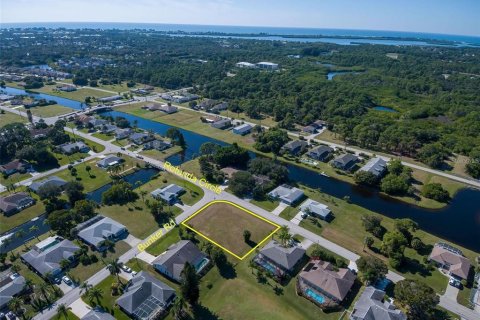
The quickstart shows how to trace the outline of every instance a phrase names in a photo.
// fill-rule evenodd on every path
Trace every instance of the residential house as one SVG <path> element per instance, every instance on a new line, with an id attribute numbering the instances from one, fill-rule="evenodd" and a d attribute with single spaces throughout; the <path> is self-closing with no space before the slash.
<path id="1" fill-rule="evenodd" d="M 336 268 L 332 263 L 316 259 L 312 259 L 300 273 L 297 279 L 297 293 L 303 296 L 316 304 L 322 308 L 334 307 L 339 305 L 345 298 L 351 289 L 355 281 L 356 277 L 349 269 L 343 268 Z"/>
<path id="2" fill-rule="evenodd" d="M 210 110 L 216 103 L 216 101 L 211 99 L 205 99 L 199 103 L 198 106 L 200 109 L 205 110 Z"/>
<path id="3" fill-rule="evenodd" d="M 304 197 L 304 192 L 298 188 L 289 186 L 289 185 L 284 184 L 280 186 L 279 186 L 273 190 L 268 193 L 268 196 L 274 199 L 277 199 L 284 203 L 289 204 L 287 205 L 292 205 L 296 203 L 301 199 Z"/>
<path id="4" fill-rule="evenodd" d="M 395 305 L 388 301 L 384 301 L 385 292 L 377 289 L 371 286 L 367 286 L 355 304 L 352 312 L 350 316 L 350 320 L 407 320 L 407 316 L 400 310 L 395 307 Z"/>
<path id="5" fill-rule="evenodd" d="M 137 145 L 139 145 L 143 144 L 147 142 L 153 141 L 155 138 L 153 135 L 141 132 L 142 133 L 134 133 L 130 135 L 128 139 L 133 143 Z"/>
<path id="6" fill-rule="evenodd" d="M 294 140 L 285 144 L 281 149 L 283 152 L 287 152 L 291 154 L 292 155 L 297 155 L 302 152 L 308 147 L 308 143 L 306 141 L 302 140 Z"/>
<path id="7" fill-rule="evenodd" d="M 329 157 L 332 153 L 334 150 L 330 147 L 322 145 L 315 148 L 308 152 L 308 156 L 312 158 L 320 161 L 324 161 L 329 158 Z"/>
<path id="8" fill-rule="evenodd" d="M 321 129 L 327 125 L 327 122 L 322 120 L 317 120 L 310 125 L 313 126 L 317 129 Z"/>
<path id="9" fill-rule="evenodd" d="M 178 112 L 178 108 L 175 106 L 170 105 L 166 104 L 162 104 L 158 110 L 167 114 L 172 114 Z"/>
<path id="10" fill-rule="evenodd" d="M 256 65 L 252 63 L 246 62 L 238 62 L 237 64 L 236 62 L 236 67 L 241 68 L 248 68 L 252 69 L 256 68 Z"/>
<path id="11" fill-rule="evenodd" d="M 19 212 L 35 204 L 35 200 L 26 193 L 23 192 L 16 193 L 0 197 L 0 210 L 6 215 L 11 215 L 15 213 Z"/>
<path id="12" fill-rule="evenodd" d="M 4 175 L 8 176 L 14 174 L 18 172 L 25 172 L 32 167 L 31 166 L 28 162 L 20 159 L 16 159 L 4 165 L 0 165 L 0 172 Z"/>
<path id="13" fill-rule="evenodd" d="M 377 157 L 370 159 L 364 166 L 359 169 L 359 171 L 363 171 L 372 173 L 374 175 L 379 178 L 383 176 L 385 173 L 387 169 L 387 161 L 381 158 Z"/>
<path id="14" fill-rule="evenodd" d="M 115 156 L 108 156 L 100 160 L 96 163 L 98 167 L 105 169 L 119 164 L 125 161 L 125 160 L 119 157 Z"/>
<path id="15" fill-rule="evenodd" d="M 175 290 L 145 271 L 141 271 L 129 281 L 121 296 L 116 300 L 116 304 L 130 317 L 133 319 L 149 320 L 154 319 L 160 319 L 166 312 L 174 300 L 175 296 Z"/>
<path id="16" fill-rule="evenodd" d="M 52 176 L 40 182 L 34 181 L 29 187 L 32 191 L 38 194 L 38 191 L 42 188 L 48 186 L 48 187 L 53 186 L 60 187 L 58 188 L 63 188 L 67 183 L 66 181 L 56 176 Z"/>
<path id="17" fill-rule="evenodd" d="M 271 240 L 265 247 L 261 249 L 257 255 L 252 260 L 260 267 L 273 275 L 278 279 L 281 279 L 288 275 L 292 275 L 296 267 L 302 260 L 305 255 L 306 250 L 298 246 L 290 246 L 284 247 L 279 243 L 273 240 Z"/>
<path id="18" fill-rule="evenodd" d="M 34 245 L 31 250 L 21 256 L 22 261 L 29 265 L 30 268 L 45 278 L 48 274 L 54 277 L 60 274 L 62 270 L 60 263 L 63 259 L 72 262 L 75 260 L 75 254 L 80 248 L 72 242 L 57 236 L 52 236 Z"/>
<path id="19" fill-rule="evenodd" d="M 185 192 L 185 189 L 175 184 L 171 184 L 167 186 L 166 187 L 157 189 L 151 192 L 152 197 L 157 199 L 161 199 L 165 201 L 170 205 L 178 201 L 179 196 Z"/>
<path id="20" fill-rule="evenodd" d="M 128 137 L 132 134 L 133 134 L 133 130 L 131 128 L 127 128 L 121 129 L 123 128 L 117 128 L 115 131 L 115 138 L 116 140 L 120 140 L 124 139 Z"/>
<path id="21" fill-rule="evenodd" d="M 22 276 L 8 270 L 0 273 L 0 310 L 4 309 L 13 298 L 19 295 L 24 291 L 26 283 L 26 279 Z"/>
<path id="22" fill-rule="evenodd" d="M 217 104 L 207 111 L 214 113 L 220 113 L 220 112 L 228 109 L 228 103 L 226 102 L 222 102 L 218 104 Z"/>
<path id="23" fill-rule="evenodd" d="M 178 282 L 181 280 L 181 273 L 183 270 L 185 263 L 190 263 L 195 269 L 198 275 L 209 263 L 209 258 L 197 248 L 194 243 L 188 240 L 182 240 L 172 245 L 163 253 L 156 258 L 152 263 L 153 267 L 162 274 Z"/>
<path id="24" fill-rule="evenodd" d="M 240 125 L 233 128 L 233 133 L 241 135 L 245 135 L 250 133 L 252 129 L 252 126 L 249 124 L 245 123 L 245 124 Z"/>
<path id="25" fill-rule="evenodd" d="M 223 119 L 222 117 L 218 116 L 208 116 L 204 117 L 201 117 L 202 121 L 208 123 L 212 124 Z"/>
<path id="26" fill-rule="evenodd" d="M 90 125 L 97 129 L 101 129 L 101 127 L 108 124 L 108 121 L 104 119 L 91 118 L 88 122 Z"/>
<path id="27" fill-rule="evenodd" d="M 331 210 L 325 205 L 321 203 L 315 201 L 311 199 L 308 199 L 302 204 L 300 208 L 301 212 L 324 220 L 328 220 L 330 218 L 331 214 Z"/>
<path id="28" fill-rule="evenodd" d="M 58 146 L 62 153 L 69 155 L 77 152 L 86 153 L 90 151 L 90 149 L 84 142 L 80 141 L 72 143 L 66 143 Z"/>
<path id="29" fill-rule="evenodd" d="M 45 128 L 33 128 L 29 130 L 30 134 L 33 139 L 39 139 L 46 138 L 52 129 L 53 128 L 47 127 Z"/>
<path id="30" fill-rule="evenodd" d="M 463 279 L 467 279 L 468 277 L 471 266 L 470 262 L 463 254 L 460 250 L 449 245 L 444 243 L 436 243 L 433 248 L 428 260 L 435 262 L 439 268 L 443 269 L 451 275 Z"/>
<path id="31" fill-rule="evenodd" d="M 125 226 L 110 218 L 98 215 L 76 226 L 75 229 L 79 238 L 93 248 L 99 251 L 103 251 L 107 248 L 103 245 L 103 241 L 108 240 L 115 242 L 121 239 L 129 233 Z"/>
<path id="32" fill-rule="evenodd" d="M 75 86 L 69 85 L 59 85 L 55 88 L 57 88 L 57 90 L 67 92 L 72 92 L 77 90 Z"/>
<path id="33" fill-rule="evenodd" d="M 279 69 L 279 65 L 275 63 L 269 62 L 258 62 L 257 64 L 256 62 L 256 67 L 260 69 L 269 70 L 277 70 Z"/>
<path id="34" fill-rule="evenodd" d="M 143 145 L 143 149 L 145 150 L 149 150 L 153 149 L 155 150 L 162 151 L 171 147 L 172 146 L 171 143 L 165 141 L 159 140 L 155 140 L 148 142 Z"/>
<path id="35" fill-rule="evenodd" d="M 99 128 L 102 133 L 106 134 L 114 132 L 119 128 L 115 125 L 111 124 L 105 124 L 100 127 Z"/>
<path id="36" fill-rule="evenodd" d="M 121 100 L 122 98 L 122 96 L 118 95 L 114 95 L 112 96 L 100 98 L 97 98 L 97 101 L 102 103 L 111 102 L 117 100 Z"/>
<path id="37" fill-rule="evenodd" d="M 222 129 L 222 130 L 228 128 L 232 125 L 230 119 L 220 119 L 220 120 L 213 122 L 211 125 L 213 128 Z"/>
<path id="38" fill-rule="evenodd" d="M 358 161 L 358 157 L 352 154 L 348 153 L 347 153 L 335 158 L 332 162 L 332 166 L 339 169 L 346 171 L 348 171 L 352 170 L 355 165 Z"/>
<path id="39" fill-rule="evenodd" d="M 226 167 L 219 170 L 222 171 L 228 179 L 231 179 L 233 175 L 234 174 L 239 171 L 242 171 L 232 167 Z"/>
<path id="40" fill-rule="evenodd" d="M 102 309 L 97 307 L 97 308 L 92 309 L 86 314 L 80 319 L 82 320 L 115 320 L 115 318 L 108 312 Z"/>
<path id="41" fill-rule="evenodd" d="M 302 132 L 309 133 L 309 134 L 313 134 L 317 133 L 317 129 L 313 126 L 306 126 L 302 128 Z"/>

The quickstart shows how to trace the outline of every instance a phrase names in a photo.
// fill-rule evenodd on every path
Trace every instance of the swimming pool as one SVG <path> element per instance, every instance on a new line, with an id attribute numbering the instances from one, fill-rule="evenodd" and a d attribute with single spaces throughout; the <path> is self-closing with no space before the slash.
<path id="1" fill-rule="evenodd" d="M 209 260 L 206 258 L 204 258 L 198 262 L 195 266 L 196 271 L 199 272 L 207 263 L 208 265 Z"/>
<path id="2" fill-rule="evenodd" d="M 312 298 L 319 303 L 322 304 L 325 302 L 325 298 L 322 295 L 318 294 L 312 290 L 311 289 L 307 289 L 305 292 L 308 296 Z"/>
<path id="3" fill-rule="evenodd" d="M 274 266 L 267 262 L 262 260 L 257 260 L 257 263 L 263 267 L 266 270 L 271 273 L 275 275 L 276 273 L 276 268 Z"/>

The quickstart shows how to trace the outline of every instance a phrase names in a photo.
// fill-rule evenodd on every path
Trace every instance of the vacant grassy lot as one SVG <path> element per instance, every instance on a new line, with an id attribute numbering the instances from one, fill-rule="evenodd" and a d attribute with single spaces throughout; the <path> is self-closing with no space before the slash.
<path id="1" fill-rule="evenodd" d="M 276 226 L 242 210 L 229 203 L 214 201 L 190 219 L 186 220 L 184 223 L 196 230 L 199 233 L 209 238 L 241 258 L 250 250 L 255 247 L 269 235 L 278 228 Z M 246 229 L 251 232 L 251 238 L 248 244 L 244 241 L 243 234 Z"/>
<path id="2" fill-rule="evenodd" d="M 106 91 L 97 90 L 89 88 L 78 88 L 78 90 L 72 92 L 68 92 L 60 91 L 56 89 L 56 85 L 47 85 L 41 88 L 33 90 L 33 91 L 45 93 L 52 95 L 61 97 L 82 102 L 84 102 L 86 97 L 93 97 L 98 98 L 110 96 L 117 94 L 118 93 L 104 92 Z"/>
<path id="3" fill-rule="evenodd" d="M 2 233 L 20 225 L 44 213 L 45 209 L 43 202 L 39 200 L 36 195 L 32 194 L 32 195 L 37 201 L 34 205 L 25 209 L 20 212 L 10 216 L 6 216 L 0 213 L 0 233 Z M 19 191 L 21 190 L 16 190 Z"/>
<path id="4" fill-rule="evenodd" d="M 179 236 L 178 229 L 179 231 L 178 227 L 176 227 L 164 235 L 147 248 L 145 251 L 155 256 L 157 256 L 166 251 L 167 248 L 171 245 L 181 240 Z"/>
<path id="5" fill-rule="evenodd" d="M 169 157 L 182 151 L 182 148 L 179 146 L 175 146 L 162 151 L 161 151 L 153 149 L 151 150 L 146 150 L 141 152 L 142 155 L 145 155 L 154 159 L 160 160 L 162 161 Z"/>
<path id="6" fill-rule="evenodd" d="M 54 104 L 55 105 L 41 106 L 40 106 L 29 108 L 33 115 L 36 116 L 40 117 L 45 118 L 56 116 L 66 114 L 74 111 L 74 109 L 63 106 L 62 105 Z M 26 109 L 22 107 L 16 110 L 26 111 Z"/>
<path id="7" fill-rule="evenodd" d="M 26 123 L 27 121 L 27 119 L 21 116 L 20 115 L 5 111 L 5 113 L 0 113 L 0 127 L 2 127 L 8 124 L 16 122 L 22 123 Z"/>

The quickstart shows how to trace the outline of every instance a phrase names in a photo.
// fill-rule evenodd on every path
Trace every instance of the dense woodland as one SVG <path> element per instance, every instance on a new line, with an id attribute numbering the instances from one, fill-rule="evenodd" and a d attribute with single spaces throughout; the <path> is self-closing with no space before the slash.
<path id="1" fill-rule="evenodd" d="M 4 30 L 0 37 L 2 53 L 0 60 L 1 68 L 11 68 L 48 63 L 57 70 L 73 73 L 77 82 L 96 81 L 108 82 L 131 81 L 169 88 L 194 87 L 196 92 L 207 98 L 227 100 L 232 111 L 245 113 L 253 119 L 271 115 L 283 128 L 292 129 L 318 119 L 326 120 L 331 130 L 348 143 L 371 149 L 414 157 L 435 168 L 446 167 L 445 160 L 453 153 L 470 156 L 471 160 L 466 169 L 473 177 L 480 177 L 480 48 L 467 48 L 363 45 L 341 46 L 332 44 L 189 37 L 177 37 L 150 31 L 133 30 L 129 31 L 69 30 L 69 34 L 49 32 L 45 29 L 29 29 L 30 38 L 20 38 L 20 30 Z M 240 61 L 271 61 L 282 65 L 279 72 L 268 72 L 235 68 L 235 63 Z M 73 59 L 99 59 L 104 62 L 95 67 L 61 67 L 55 64 L 59 59 L 66 61 Z M 355 70 L 359 73 L 339 76 L 332 81 L 325 79 L 330 70 Z M 389 106 L 398 112 L 383 112 L 372 110 L 375 105 Z M 385 55 L 392 52 L 399 55 L 394 59 Z M 301 55 L 299 59 L 288 55 Z M 49 46 L 37 44 L 48 42 Z"/>

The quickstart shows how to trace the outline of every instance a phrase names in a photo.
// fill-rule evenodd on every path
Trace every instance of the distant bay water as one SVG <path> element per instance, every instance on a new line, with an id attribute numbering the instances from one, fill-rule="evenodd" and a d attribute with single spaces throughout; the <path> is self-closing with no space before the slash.
<path id="1" fill-rule="evenodd" d="M 480 37 L 460 35 L 454 35 L 427 33 L 390 31 L 337 29 L 304 28 L 278 27 L 234 26 L 204 25 L 172 24 L 140 23 L 111 23 L 73 22 L 54 22 L 50 23 L 1 23 L 0 28 L 20 27 L 18 28 L 35 27 L 79 29 L 85 28 L 92 29 L 119 29 L 123 30 L 144 29 L 175 33 L 219 33 L 236 35 L 230 37 L 265 40 L 275 40 L 309 42 L 323 42 L 344 45 L 360 44 L 365 43 L 391 45 L 445 45 L 452 46 L 452 44 L 445 44 L 441 42 L 455 42 L 454 46 L 480 46 Z M 226 37 L 221 35 L 209 35 L 209 37 Z"/>

